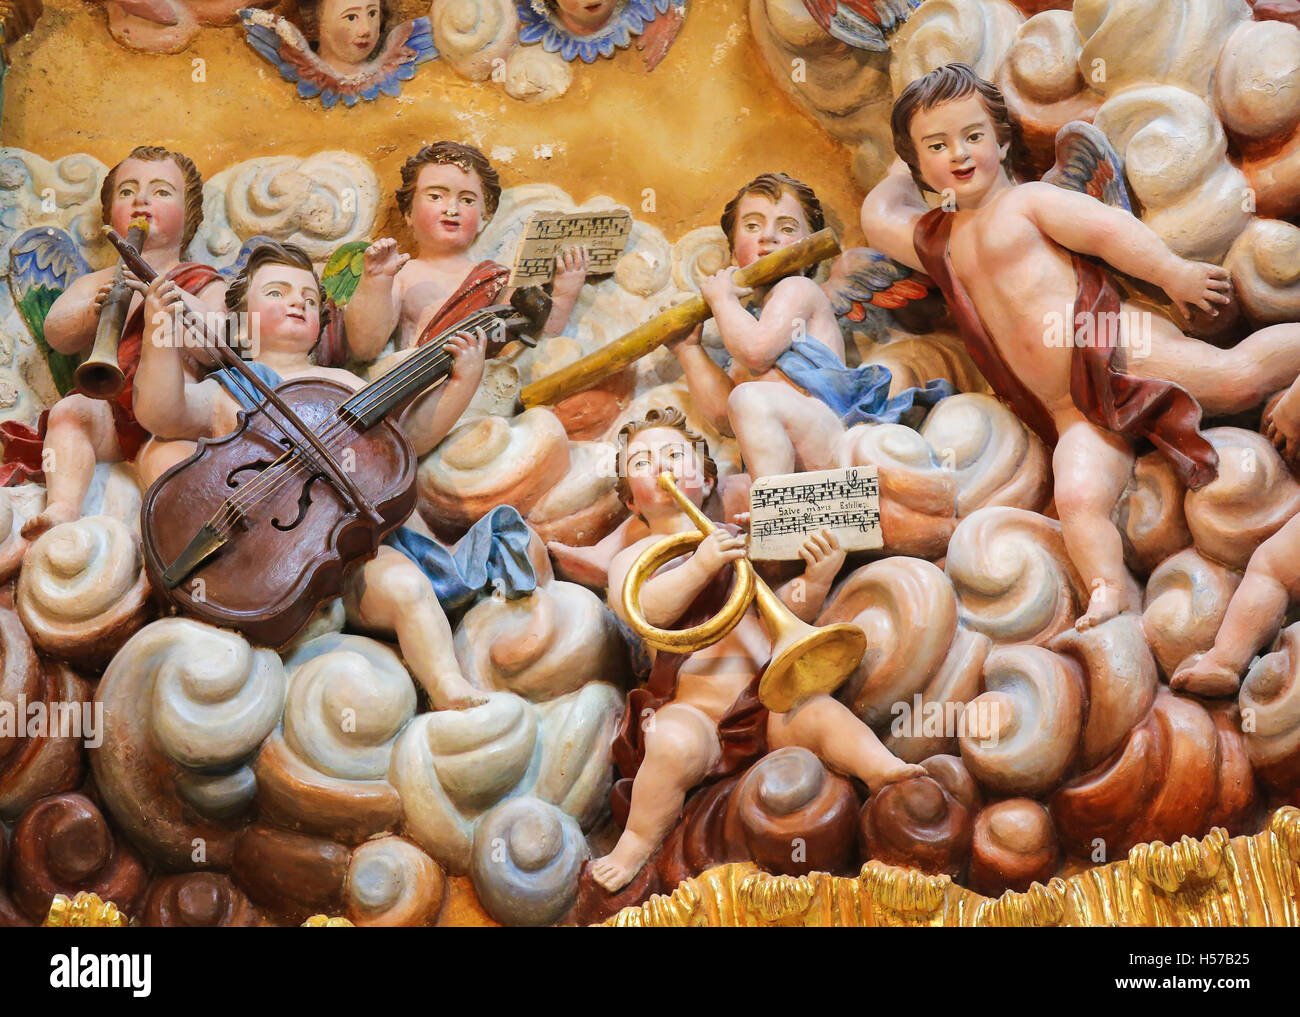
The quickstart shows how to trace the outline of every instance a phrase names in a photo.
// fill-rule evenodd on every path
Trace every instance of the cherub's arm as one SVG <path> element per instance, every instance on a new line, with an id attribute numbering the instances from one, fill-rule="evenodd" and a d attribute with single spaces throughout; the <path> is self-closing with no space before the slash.
<path id="1" fill-rule="evenodd" d="M 1021 185 L 1026 212 L 1042 232 L 1062 246 L 1077 253 L 1099 257 L 1121 272 L 1157 285 L 1170 296 L 1186 315 L 1193 304 L 1210 313 L 1218 313 L 1214 305 L 1230 303 L 1230 280 L 1226 270 L 1214 265 L 1186 260 L 1173 253 L 1159 236 L 1139 219 L 1123 209 L 1113 208 L 1088 195 L 1041 182 Z"/>
<path id="2" fill-rule="evenodd" d="M 732 434 L 727 412 L 728 399 L 734 386 L 733 382 L 723 369 L 711 358 L 701 345 L 702 326 L 697 326 L 689 335 L 669 345 L 681 366 L 695 408 L 718 430 L 728 437 Z"/>
<path id="3" fill-rule="evenodd" d="M 106 280 L 96 281 L 96 273 L 77 278 L 52 304 L 44 321 L 44 337 L 56 352 L 71 354 L 80 352 L 93 344 L 103 301 L 114 284 L 111 274 Z"/>
<path id="4" fill-rule="evenodd" d="M 754 319 L 739 300 L 751 291 L 735 285 L 733 267 L 711 277 L 702 284 L 702 292 L 712 311 L 725 347 L 737 362 L 753 373 L 760 374 L 770 369 L 798 336 L 810 334 L 812 321 L 819 309 L 818 302 L 829 302 L 818 286 L 806 277 L 794 276 L 782 280 L 775 285 L 759 319 Z"/>
<path id="5" fill-rule="evenodd" d="M 784 584 L 776 591 L 778 596 L 793 613 L 803 621 L 811 623 L 820 611 L 832 584 L 846 557 L 845 551 L 841 550 L 837 539 L 830 530 L 825 529 L 810 535 L 801 549 L 800 557 L 807 563 L 803 575 Z"/>
<path id="6" fill-rule="evenodd" d="M 417 396 L 400 416 L 399 424 L 411 441 L 417 456 L 422 456 L 435 447 L 454 426 L 470 403 L 481 381 L 484 369 L 487 338 L 483 328 L 471 333 L 458 333 L 448 340 L 446 346 L 454 360 L 452 373 L 446 382 Z"/>
<path id="7" fill-rule="evenodd" d="M 379 355 L 399 322 L 401 303 L 401 287 L 396 280 L 397 274 L 409 259 L 409 255 L 398 253 L 395 239 L 387 238 L 371 244 L 365 251 L 362 277 L 344 309 L 344 321 L 349 349 L 356 359 L 370 361 Z"/>
<path id="8" fill-rule="evenodd" d="M 658 573 L 641 586 L 639 602 L 643 616 L 654 627 L 665 628 L 675 623 L 689 607 L 718 571 L 745 554 L 745 537 L 719 529 L 704 538 L 687 560 L 679 566 Z M 615 613 L 624 618 L 621 601 L 624 581 L 638 555 L 645 548 L 637 544 L 615 556 L 609 570 L 608 602 Z"/>
<path id="9" fill-rule="evenodd" d="M 885 177 L 868 194 L 861 208 L 861 223 L 868 245 L 891 258 L 916 270 L 923 269 L 915 250 L 913 239 L 917 220 L 929 210 L 906 164 L 900 159 L 895 159 Z"/>
<path id="10" fill-rule="evenodd" d="M 211 436 L 216 382 L 189 383 L 184 369 L 176 315 L 182 305 L 184 294 L 174 282 L 159 276 L 147 289 L 143 310 L 145 324 L 140 360 L 133 384 L 133 407 L 137 419 L 144 429 L 162 438 L 189 439 Z"/>

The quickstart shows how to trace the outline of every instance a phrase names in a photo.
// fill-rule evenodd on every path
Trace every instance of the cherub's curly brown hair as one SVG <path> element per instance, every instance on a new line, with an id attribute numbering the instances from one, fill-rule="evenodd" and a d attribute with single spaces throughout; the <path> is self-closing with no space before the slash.
<path id="1" fill-rule="evenodd" d="M 407 159 L 401 170 L 402 185 L 396 192 L 396 199 L 400 212 L 404 217 L 410 214 L 416 185 L 420 170 L 427 165 L 454 165 L 466 173 L 475 173 L 479 177 L 484 194 L 485 220 L 490 220 L 497 210 L 501 191 L 499 176 L 486 156 L 477 147 L 450 141 L 440 141 L 423 147 L 415 154 Z"/>
<path id="2" fill-rule="evenodd" d="M 128 158 L 147 162 L 171 160 L 181 172 L 185 191 L 184 230 L 180 247 L 183 256 L 203 220 L 203 180 L 193 161 L 182 153 L 170 151 L 160 146 L 138 146 L 107 173 L 101 186 L 101 214 L 104 225 L 112 225 L 110 216 L 116 172 Z"/>
<path id="3" fill-rule="evenodd" d="M 906 86 L 895 102 L 891 116 L 891 125 L 895 150 L 911 171 L 914 180 L 923 191 L 934 191 L 921 177 L 917 151 L 910 137 L 911 123 L 917 113 L 948 102 L 961 100 L 972 94 L 978 94 L 993 123 L 999 145 L 1006 144 L 1009 148 L 1003 163 L 1013 179 L 1033 179 L 1030 157 L 1020 125 L 1008 108 L 1004 97 L 996 85 L 982 78 L 967 63 L 953 62 L 937 68 Z"/>
<path id="4" fill-rule="evenodd" d="M 629 421 L 622 426 L 617 433 L 618 457 L 618 474 L 616 482 L 616 492 L 621 501 L 630 508 L 633 499 L 627 476 L 627 449 L 633 437 L 640 432 L 656 428 L 666 428 L 678 431 L 692 446 L 700 459 L 703 473 L 710 486 L 710 492 L 717 487 L 718 467 L 710 454 L 705 438 L 688 426 L 684 412 L 675 407 L 669 406 L 662 409 L 650 409 L 644 417 Z"/>

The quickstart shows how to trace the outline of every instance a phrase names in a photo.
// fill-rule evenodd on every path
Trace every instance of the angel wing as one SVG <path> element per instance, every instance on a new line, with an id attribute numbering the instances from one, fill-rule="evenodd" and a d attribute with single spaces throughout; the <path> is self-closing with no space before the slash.
<path id="1" fill-rule="evenodd" d="M 353 241 L 341 245 L 330 256 L 322 274 L 324 324 L 315 355 L 316 364 L 323 366 L 343 366 L 348 356 L 345 326 L 342 311 L 357 288 L 362 276 L 364 265 L 364 252 L 370 245 L 368 241 Z"/>
<path id="2" fill-rule="evenodd" d="M 256 235 L 243 243 L 234 262 L 226 267 L 218 269 L 219 274 L 229 281 L 233 280 L 245 267 L 253 249 L 265 242 L 274 242 L 272 237 L 264 235 Z"/>
<path id="3" fill-rule="evenodd" d="M 643 55 L 643 63 L 647 72 L 653 71 L 666 55 L 680 31 L 687 13 L 687 0 L 657 0 L 656 7 L 658 12 L 652 21 L 647 24 L 642 34 L 637 40 L 636 45 Z"/>
<path id="4" fill-rule="evenodd" d="M 311 48 L 301 31 L 285 19 L 255 8 L 243 8 L 239 11 L 249 45 L 269 62 L 275 65 L 284 79 L 296 83 L 299 96 L 308 99 L 318 97 L 325 108 L 331 108 L 340 101 L 350 108 L 360 99 L 372 101 L 382 94 L 397 96 L 401 91 L 401 82 L 412 78 L 419 64 L 437 58 L 438 52 L 433 42 L 429 17 L 424 17 L 396 25 L 388 33 L 381 51 L 354 74 L 343 76 L 323 62 Z"/>
<path id="5" fill-rule="evenodd" d="M 364 251 L 371 245 L 366 241 L 352 241 L 342 245 L 333 252 L 327 262 L 322 277 L 322 284 L 327 298 L 340 308 L 344 307 L 355 291 L 361 279 L 364 266 Z"/>
<path id="6" fill-rule="evenodd" d="M 46 360 L 58 392 L 61 396 L 73 389 L 73 373 L 79 361 L 77 356 L 56 352 L 48 344 L 44 335 L 44 321 L 52 304 L 76 278 L 89 272 L 90 268 L 72 237 L 61 229 L 47 226 L 27 230 L 15 239 L 10 249 L 9 283 L 14 302 L 30 332 L 36 345 Z"/>
<path id="7" fill-rule="evenodd" d="M 1133 212 L 1124 179 L 1123 162 L 1103 132 L 1086 121 L 1070 121 L 1059 130 L 1055 142 L 1056 162 L 1042 179 L 1058 186 L 1088 194 L 1111 206 Z"/>
<path id="8" fill-rule="evenodd" d="M 926 297 L 936 287 L 929 277 L 897 262 L 871 248 L 853 248 L 846 251 L 832 265 L 829 277 L 822 287 L 831 302 L 836 315 L 854 322 L 863 321 L 867 304 L 889 310 L 895 310 Z"/>
<path id="9" fill-rule="evenodd" d="M 856 48 L 874 52 L 888 52 L 888 38 L 910 17 L 911 11 L 920 6 L 921 0 L 804 0 L 804 6 L 820 27 L 838 40 Z"/>

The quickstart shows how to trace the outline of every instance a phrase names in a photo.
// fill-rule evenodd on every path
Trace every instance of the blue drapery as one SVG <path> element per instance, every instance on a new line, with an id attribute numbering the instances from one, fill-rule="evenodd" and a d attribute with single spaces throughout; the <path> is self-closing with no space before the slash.
<path id="1" fill-rule="evenodd" d="M 444 545 L 408 527 L 399 527 L 384 541 L 411 559 L 430 579 L 437 597 L 446 610 L 456 611 L 469 606 L 480 596 L 498 588 L 509 599 L 521 598 L 534 591 L 537 585 L 535 573 L 528 555 L 530 532 L 522 517 L 513 506 L 503 505 L 492 510 L 473 525 L 453 553 Z"/>
<path id="2" fill-rule="evenodd" d="M 892 376 L 890 371 L 881 365 L 867 364 L 848 369 L 823 343 L 800 338 L 776 360 L 776 368 L 803 391 L 827 404 L 849 426 L 861 423 L 903 423 L 913 427 L 930 407 L 942 399 L 954 394 L 956 389 L 945 379 L 932 379 L 922 388 L 909 388 L 890 398 L 888 394 Z"/>

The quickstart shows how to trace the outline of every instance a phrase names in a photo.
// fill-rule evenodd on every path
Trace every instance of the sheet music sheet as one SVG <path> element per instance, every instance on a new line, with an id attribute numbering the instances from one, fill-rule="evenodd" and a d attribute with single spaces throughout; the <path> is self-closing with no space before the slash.
<path id="1" fill-rule="evenodd" d="M 754 483 L 750 493 L 750 557 L 756 560 L 798 560 L 800 549 L 809 535 L 824 528 L 832 530 L 844 551 L 882 548 L 883 536 L 880 525 L 878 472 L 875 467 L 851 467 L 769 477 Z"/>
<path id="2" fill-rule="evenodd" d="M 515 287 L 545 284 L 553 278 L 556 254 L 580 244 L 587 249 L 589 275 L 610 273 L 625 250 L 632 226 L 631 212 L 624 207 L 606 210 L 561 214 L 546 212 L 535 212 L 527 219 L 508 284 Z"/>

